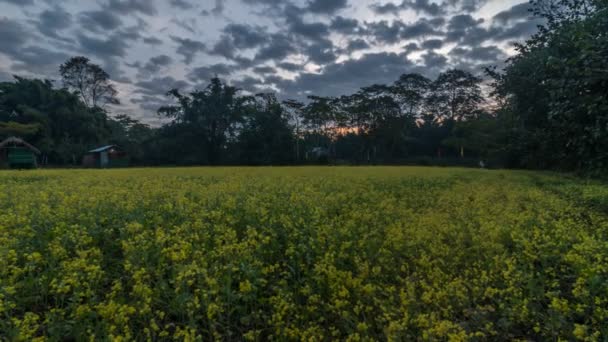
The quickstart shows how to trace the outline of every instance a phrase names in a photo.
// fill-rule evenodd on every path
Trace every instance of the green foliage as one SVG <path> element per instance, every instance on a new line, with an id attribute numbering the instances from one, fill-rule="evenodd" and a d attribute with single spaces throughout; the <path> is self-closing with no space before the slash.
<path id="1" fill-rule="evenodd" d="M 526 172 L 428 168 L 203 168 L 67 171 L 2 172 L 0 181 L 0 340 L 31 340 L 39 336 L 51 340 L 350 340 L 490 340 L 494 341 L 603 340 L 608 336 L 608 211 L 608 186 L 550 174 Z"/>
<path id="2" fill-rule="evenodd" d="M 572 170 L 587 172 L 601 172 L 608 164 L 608 155 L 602 147 L 608 143 L 608 71 L 606 67 L 608 60 L 608 9 L 605 1 L 580 0 L 540 1 L 533 1 L 536 14 L 547 19 L 547 26 L 525 44 L 518 47 L 519 54 L 510 60 L 503 74 L 490 73 L 496 78 L 496 94 L 505 104 L 502 114 L 509 116 L 511 135 L 510 146 L 519 156 L 518 166 Z"/>

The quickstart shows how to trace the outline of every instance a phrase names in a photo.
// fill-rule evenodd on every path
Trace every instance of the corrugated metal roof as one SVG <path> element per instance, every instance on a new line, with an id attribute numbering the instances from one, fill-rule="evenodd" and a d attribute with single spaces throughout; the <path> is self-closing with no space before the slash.
<path id="1" fill-rule="evenodd" d="M 108 146 L 104 146 L 88 151 L 88 153 L 96 153 L 105 151 L 110 149 L 116 146 L 117 145 L 106 145 Z"/>

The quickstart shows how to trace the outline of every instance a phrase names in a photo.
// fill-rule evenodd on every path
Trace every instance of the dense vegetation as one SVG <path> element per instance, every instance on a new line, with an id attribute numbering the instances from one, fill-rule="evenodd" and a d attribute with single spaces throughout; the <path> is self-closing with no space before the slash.
<path id="1" fill-rule="evenodd" d="M 608 335 L 608 217 L 606 211 L 608 188 L 603 184 L 541 173 L 460 169 L 390 168 L 205 168 L 8 172 L 0 175 L 0 340 L 14 340 L 45 336 L 52 339 L 157 339 L 169 337 L 195 339 L 300 340 L 361 339 L 424 340 L 604 340 Z"/>
<path id="2" fill-rule="evenodd" d="M 486 74 L 492 82 L 490 89 L 486 89 L 483 79 L 463 70 L 447 70 L 433 80 L 418 74 L 403 74 L 394 84 L 368 86 L 353 94 L 337 97 L 310 96 L 303 102 L 292 100 L 281 102 L 272 94 L 247 95 L 217 79 L 213 79 L 207 88 L 184 93 L 176 89 L 168 93 L 176 105 L 161 108 L 158 114 L 169 121 L 160 128 L 152 128 L 125 115 L 110 114 L 111 105 L 117 103 L 116 92 L 107 73 L 84 57 L 72 58 L 60 67 L 63 88 L 59 88 L 47 81 L 16 78 L 14 82 L 0 83 L 0 138 L 17 134 L 39 147 L 50 164 L 78 164 L 84 152 L 97 145 L 113 143 L 126 149 L 135 165 L 208 165 L 231 164 L 264 165 L 314 163 L 331 161 L 353 164 L 402 163 L 476 163 L 481 159 L 493 166 L 568 170 L 599 174 L 608 164 L 608 155 L 604 147 L 608 142 L 608 20 L 606 0 L 533 0 L 535 14 L 546 19 L 546 25 L 530 40 L 517 46 L 518 53 L 508 60 L 505 70 L 488 69 Z"/>

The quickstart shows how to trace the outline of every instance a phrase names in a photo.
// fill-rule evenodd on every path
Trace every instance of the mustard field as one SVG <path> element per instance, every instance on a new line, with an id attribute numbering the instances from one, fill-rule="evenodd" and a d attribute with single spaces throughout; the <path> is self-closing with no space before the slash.
<path id="1" fill-rule="evenodd" d="M 438 168 L 392 167 L 358 168 L 308 167 L 300 168 L 215 168 L 0 171 L 0 340 L 196 340 L 309 341 L 349 340 L 434 341 L 566 340 L 599 341 L 608 339 L 608 184 L 548 173 Z"/>

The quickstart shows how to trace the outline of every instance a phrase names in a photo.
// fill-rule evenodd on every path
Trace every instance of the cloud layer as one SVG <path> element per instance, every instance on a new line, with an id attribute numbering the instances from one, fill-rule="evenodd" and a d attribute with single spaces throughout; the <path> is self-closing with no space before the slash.
<path id="1" fill-rule="evenodd" d="M 106 69 L 117 84 L 123 105 L 115 110 L 152 122 L 156 108 L 166 102 L 165 93 L 174 86 L 186 90 L 203 87 L 211 77 L 218 76 L 249 92 L 276 91 L 281 98 L 303 98 L 309 94 L 336 95 L 349 93 L 369 84 L 391 82 L 404 72 L 419 72 L 431 77 L 450 67 L 464 68 L 479 73 L 484 66 L 501 64 L 512 50 L 511 42 L 525 40 L 537 30 L 538 21 L 530 17 L 526 0 L 232 0 L 197 1 L 193 0 L 103 0 L 90 2 L 45 0 L 0 0 L 0 78 L 7 79 L 10 74 L 57 79 L 58 65 L 72 55 L 86 55 Z"/>

